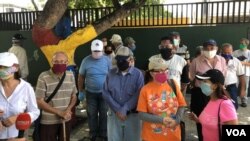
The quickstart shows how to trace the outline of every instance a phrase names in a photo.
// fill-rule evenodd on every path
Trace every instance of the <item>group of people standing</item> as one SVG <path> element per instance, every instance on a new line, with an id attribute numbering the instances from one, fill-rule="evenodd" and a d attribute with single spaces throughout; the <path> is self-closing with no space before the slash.
<path id="1" fill-rule="evenodd" d="M 154 55 L 148 59 L 147 69 L 142 70 L 135 67 L 135 58 L 133 53 L 136 48 L 135 41 L 132 37 L 125 38 L 124 43 L 120 35 L 114 33 L 110 40 L 111 46 L 107 42 L 107 37 L 100 40 L 96 39 L 91 42 L 91 54 L 87 56 L 83 59 L 79 68 L 79 74 L 76 81 L 73 72 L 67 71 L 68 57 L 65 52 L 58 51 L 54 54 L 50 63 L 52 68 L 39 74 L 35 90 L 26 81 L 26 77 L 21 78 L 20 73 L 22 62 L 15 54 L 10 52 L 0 53 L 0 85 L 1 89 L 0 102 L 0 115 L 1 119 L 0 126 L 0 141 L 14 138 L 18 136 L 18 131 L 14 126 L 17 115 L 24 112 L 29 112 L 32 122 L 39 117 L 39 108 L 41 117 L 40 136 L 40 141 L 55 141 L 70 140 L 71 122 L 73 111 L 77 98 L 81 101 L 86 99 L 88 120 L 91 141 L 96 141 L 98 138 L 104 141 L 131 141 L 129 140 L 138 141 L 161 141 L 166 140 L 177 141 L 181 141 L 181 131 L 180 122 L 187 106 L 185 96 L 187 87 L 191 85 L 190 119 L 196 121 L 199 140 L 202 141 L 219 140 L 218 125 L 218 116 L 221 124 L 238 124 L 236 111 L 238 107 L 237 98 L 239 94 L 242 100 L 241 106 L 246 107 L 247 91 L 249 78 L 250 54 L 247 48 L 250 42 L 246 39 L 241 39 L 240 49 L 234 52 L 231 44 L 227 43 L 222 45 L 221 52 L 217 55 L 219 49 L 215 40 L 211 40 L 205 41 L 200 49 L 200 54 L 195 58 L 190 60 L 189 49 L 182 43 L 179 32 L 173 32 L 167 36 L 162 37 L 158 46 L 159 54 Z"/>

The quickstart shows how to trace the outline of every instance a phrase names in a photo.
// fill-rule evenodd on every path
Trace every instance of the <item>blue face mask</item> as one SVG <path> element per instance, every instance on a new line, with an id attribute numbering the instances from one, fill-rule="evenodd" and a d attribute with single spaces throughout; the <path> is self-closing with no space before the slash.
<path id="1" fill-rule="evenodd" d="M 226 59 L 226 60 L 233 59 L 232 55 L 228 54 L 222 54 L 220 55 Z"/>
<path id="2" fill-rule="evenodd" d="M 130 48 L 131 48 L 132 51 L 135 51 L 136 47 L 135 43 L 134 45 L 133 43 Z"/>
<path id="3" fill-rule="evenodd" d="M 212 94 L 213 90 L 211 88 L 211 84 L 204 82 L 202 82 L 200 86 L 201 90 L 204 95 L 209 96 Z"/>

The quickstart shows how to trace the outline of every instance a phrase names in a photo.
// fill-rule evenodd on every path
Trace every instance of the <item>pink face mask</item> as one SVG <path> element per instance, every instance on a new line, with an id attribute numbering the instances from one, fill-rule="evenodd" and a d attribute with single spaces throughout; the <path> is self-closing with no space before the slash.
<path id="1" fill-rule="evenodd" d="M 160 83 L 165 83 L 167 80 L 167 74 L 165 73 L 156 73 L 154 76 L 156 81 Z"/>
<path id="2" fill-rule="evenodd" d="M 54 64 L 52 68 L 53 72 L 56 73 L 61 73 L 65 72 L 67 67 L 66 64 Z"/>

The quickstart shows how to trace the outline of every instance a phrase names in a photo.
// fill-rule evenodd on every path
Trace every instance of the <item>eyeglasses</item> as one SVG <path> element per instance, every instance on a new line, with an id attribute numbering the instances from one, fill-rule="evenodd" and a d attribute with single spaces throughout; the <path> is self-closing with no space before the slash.
<path id="1" fill-rule="evenodd" d="M 151 72 L 156 73 L 167 73 L 168 71 L 168 69 L 164 69 L 166 70 L 150 70 Z"/>
<path id="2" fill-rule="evenodd" d="M 54 64 L 67 64 L 68 62 L 69 61 L 61 60 L 55 60 L 51 62 Z"/>

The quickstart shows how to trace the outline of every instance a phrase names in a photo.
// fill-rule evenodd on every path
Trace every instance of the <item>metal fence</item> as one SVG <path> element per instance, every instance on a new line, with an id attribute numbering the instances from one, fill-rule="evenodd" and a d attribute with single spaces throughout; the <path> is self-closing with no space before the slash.
<path id="1" fill-rule="evenodd" d="M 126 18 L 117 23 L 114 27 L 137 27 L 160 26 L 181 26 L 204 25 L 231 24 L 250 23 L 250 0 L 242 0 L 238 1 L 229 1 L 213 2 L 191 3 L 171 4 L 149 5 L 145 5 L 140 8 L 136 11 L 132 13 Z M 31 30 L 34 21 L 37 17 L 41 11 L 37 11 L 35 12 L 26 12 L 4 13 L 0 13 L 0 30 Z M 105 7 L 101 8 L 70 9 L 71 23 L 72 29 L 80 28 L 84 26 L 88 23 L 91 23 L 102 18 L 115 10 L 114 7 Z"/>

